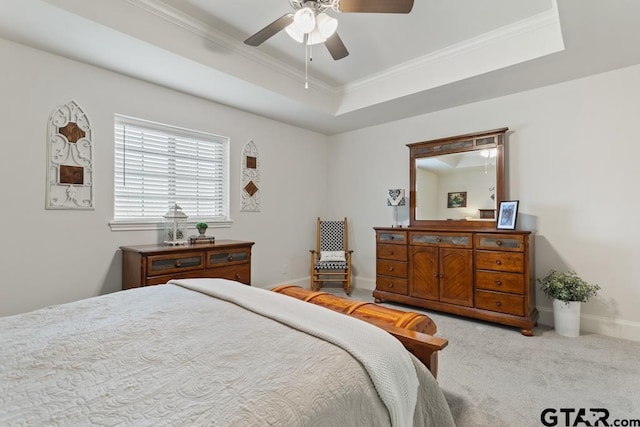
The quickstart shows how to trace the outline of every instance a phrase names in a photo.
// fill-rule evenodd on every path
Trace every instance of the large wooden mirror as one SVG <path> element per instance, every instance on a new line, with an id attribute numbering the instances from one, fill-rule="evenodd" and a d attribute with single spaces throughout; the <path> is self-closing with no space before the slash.
<path id="1" fill-rule="evenodd" d="M 409 144 L 410 154 L 410 225 L 415 227 L 444 225 L 465 228 L 495 228 L 498 203 L 505 199 L 505 182 L 504 157 L 505 135 L 508 127 L 476 133 Z"/>

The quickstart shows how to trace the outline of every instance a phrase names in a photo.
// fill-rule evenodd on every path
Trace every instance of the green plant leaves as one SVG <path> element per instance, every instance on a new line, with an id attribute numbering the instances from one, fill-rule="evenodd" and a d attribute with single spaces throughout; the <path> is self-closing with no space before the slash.
<path id="1" fill-rule="evenodd" d="M 542 285 L 541 290 L 550 298 L 561 300 L 566 302 L 573 301 L 587 302 L 592 297 L 594 297 L 601 288 L 599 285 L 589 283 L 580 278 L 575 271 L 570 271 L 565 273 L 552 269 L 548 275 L 542 279 L 536 280 Z"/>

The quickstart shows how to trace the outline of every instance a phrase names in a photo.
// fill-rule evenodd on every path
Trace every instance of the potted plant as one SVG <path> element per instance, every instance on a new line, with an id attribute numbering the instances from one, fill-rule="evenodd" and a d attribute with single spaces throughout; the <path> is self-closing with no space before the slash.
<path id="1" fill-rule="evenodd" d="M 209 225 L 203 222 L 198 222 L 195 227 L 198 231 L 200 235 L 204 236 L 206 231 Z"/>
<path id="2" fill-rule="evenodd" d="M 553 299 L 554 327 L 557 333 L 564 336 L 573 337 L 579 336 L 580 328 L 580 319 L 581 303 L 586 302 L 592 297 L 601 289 L 599 285 L 589 283 L 580 278 L 575 271 L 570 271 L 566 273 L 552 269 L 548 275 L 542 279 L 537 279 L 541 286 L 541 290 L 549 297 Z"/>

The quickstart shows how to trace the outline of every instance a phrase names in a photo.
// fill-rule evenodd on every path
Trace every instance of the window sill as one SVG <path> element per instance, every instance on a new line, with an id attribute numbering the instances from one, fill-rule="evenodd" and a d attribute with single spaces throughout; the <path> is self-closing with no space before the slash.
<path id="1" fill-rule="evenodd" d="M 114 220 L 109 222 L 110 231 L 139 231 L 160 230 L 164 229 L 164 222 L 160 221 L 120 220 Z M 195 225 L 199 222 L 206 222 L 210 228 L 230 228 L 234 224 L 232 220 L 209 220 L 200 218 L 202 219 L 187 221 L 187 227 L 195 229 Z"/>

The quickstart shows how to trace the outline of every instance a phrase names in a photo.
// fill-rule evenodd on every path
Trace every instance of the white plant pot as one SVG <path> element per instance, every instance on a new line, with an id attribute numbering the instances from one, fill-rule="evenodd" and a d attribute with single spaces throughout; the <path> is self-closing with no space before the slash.
<path id="1" fill-rule="evenodd" d="M 578 337 L 580 334 L 580 321 L 581 301 L 574 301 L 566 303 L 562 300 L 554 299 L 553 302 L 554 326 L 556 332 L 560 335 L 568 337 Z"/>

